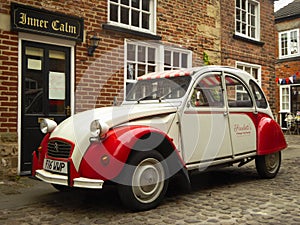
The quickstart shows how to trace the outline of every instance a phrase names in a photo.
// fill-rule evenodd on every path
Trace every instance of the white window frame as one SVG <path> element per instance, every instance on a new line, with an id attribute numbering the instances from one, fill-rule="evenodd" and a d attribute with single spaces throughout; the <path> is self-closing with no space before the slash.
<path id="1" fill-rule="evenodd" d="M 180 57 L 183 54 L 187 54 L 187 66 L 185 67 L 184 68 L 189 68 L 192 67 L 192 51 L 185 49 L 167 46 L 160 43 L 152 42 L 147 42 L 139 41 L 135 40 L 125 39 L 124 48 L 124 99 L 126 96 L 126 84 L 131 83 L 135 83 L 138 77 L 138 72 L 139 71 L 135 70 L 135 74 L 133 74 L 133 79 L 129 79 L 127 67 L 128 63 L 145 65 L 147 67 L 148 65 L 153 66 L 155 66 L 155 72 L 162 71 L 166 69 L 170 70 L 175 69 L 179 69 L 184 67 L 182 67 L 178 68 L 171 65 L 165 66 L 164 59 L 164 54 L 166 50 L 168 51 L 179 53 Z M 155 48 L 156 52 L 155 53 L 155 62 L 149 64 L 146 58 L 145 62 L 139 62 L 137 56 L 138 53 L 136 52 L 135 60 L 129 60 L 127 59 L 127 55 L 128 45 L 132 45 L 139 46 L 147 48 Z M 149 72 L 146 69 L 145 73 Z"/>
<path id="2" fill-rule="evenodd" d="M 243 62 L 237 61 L 235 67 L 243 70 L 251 74 L 252 76 L 253 74 L 253 69 L 256 69 L 257 71 L 257 77 L 256 81 L 258 82 L 259 86 L 261 86 L 261 66 L 256 64 L 252 64 Z M 251 71 L 248 71 L 249 69 Z M 247 69 L 248 67 L 248 70 Z"/>
<path id="3" fill-rule="evenodd" d="M 257 1 L 253 0 L 236 0 L 235 5 L 235 34 L 242 37 L 255 40 L 260 42 L 260 3 Z M 245 27 L 245 32 L 242 32 L 242 26 L 238 31 L 238 28 L 237 23 L 241 23 L 245 24 L 246 28 Z M 249 4 L 255 5 L 255 10 L 254 15 L 250 12 L 249 8 Z M 237 2 L 239 1 L 241 6 L 242 2 L 245 2 L 245 5 L 246 9 L 238 8 L 237 6 Z M 255 16 L 255 27 L 251 23 L 251 19 L 248 18 L 252 16 Z M 251 27 L 255 28 L 255 37 L 252 37 L 250 31 L 251 33 Z M 246 21 L 243 21 L 243 11 L 246 15 L 244 19 Z M 239 13 L 239 15 L 236 14 Z"/>
<path id="4" fill-rule="evenodd" d="M 289 113 L 291 110 L 291 102 L 290 104 L 291 99 L 289 98 L 291 98 L 290 93 L 290 85 L 281 85 L 280 88 L 280 113 Z"/>
<path id="5" fill-rule="evenodd" d="M 300 56 L 300 45 L 299 40 L 300 42 L 299 33 L 299 29 L 291 29 L 293 30 L 289 30 L 281 32 L 278 33 L 279 55 L 279 57 L 280 59 L 294 57 Z M 298 52 L 294 53 L 291 50 L 292 45 L 291 40 L 291 34 L 294 32 L 296 32 L 297 43 L 296 50 Z M 287 49 L 287 54 L 284 54 L 282 50 L 282 35 L 286 35 L 287 39 L 286 47 Z"/>
<path id="6" fill-rule="evenodd" d="M 107 18 L 108 24 L 128 29 L 133 30 L 134 30 L 146 33 L 156 34 L 156 16 L 157 0 L 148 0 L 150 1 L 150 5 L 149 14 L 150 14 L 149 19 L 149 29 L 143 28 L 142 27 L 142 13 L 146 13 L 148 11 L 145 11 L 141 8 L 143 4 L 140 4 L 140 9 L 137 9 L 131 6 L 131 0 L 129 0 L 129 6 L 123 5 L 121 2 L 121 0 L 117 0 L 117 3 L 111 0 L 108 0 L 108 16 Z M 134 9 L 136 11 L 140 12 L 140 23 L 141 23 L 139 27 L 132 25 L 131 12 Z M 127 24 L 121 23 L 121 9 L 122 7 L 127 8 L 129 11 L 128 16 L 129 20 L 129 24 Z M 111 4 L 117 6 L 118 8 L 118 21 L 111 21 L 110 18 L 111 12 L 110 10 Z M 140 0 L 136 0 L 141 2 L 143 2 Z"/>

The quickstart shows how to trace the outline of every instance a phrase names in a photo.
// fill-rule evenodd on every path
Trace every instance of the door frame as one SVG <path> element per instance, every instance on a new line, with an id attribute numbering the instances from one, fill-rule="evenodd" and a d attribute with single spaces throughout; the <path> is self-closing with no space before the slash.
<path id="1" fill-rule="evenodd" d="M 74 109 L 75 99 L 74 100 L 75 92 L 74 94 L 75 86 L 75 48 L 76 42 L 68 40 L 39 35 L 19 32 L 18 47 L 18 124 L 17 128 L 18 132 L 18 170 L 18 174 L 22 175 L 21 166 L 21 133 L 22 125 L 21 121 L 22 115 L 21 109 L 22 105 L 22 42 L 24 41 L 37 42 L 43 44 L 47 44 L 66 47 L 70 47 L 70 95 L 71 115 L 75 114 L 74 113 Z"/>

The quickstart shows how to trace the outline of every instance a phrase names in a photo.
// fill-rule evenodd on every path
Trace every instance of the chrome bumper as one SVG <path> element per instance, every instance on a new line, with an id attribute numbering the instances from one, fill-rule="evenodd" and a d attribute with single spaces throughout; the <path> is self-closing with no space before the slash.
<path id="1" fill-rule="evenodd" d="M 68 186 L 68 176 L 65 175 L 55 174 L 52 173 L 44 170 L 36 170 L 36 177 L 41 180 L 48 183 L 61 185 Z M 102 189 L 103 184 L 104 182 L 103 180 L 86 178 L 82 177 L 81 177 L 73 179 L 74 183 L 73 187 L 85 188 L 98 189 Z"/>

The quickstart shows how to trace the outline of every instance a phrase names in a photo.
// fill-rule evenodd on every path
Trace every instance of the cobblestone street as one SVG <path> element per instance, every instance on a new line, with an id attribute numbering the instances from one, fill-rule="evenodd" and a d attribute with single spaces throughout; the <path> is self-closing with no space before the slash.
<path id="1" fill-rule="evenodd" d="M 186 193 L 177 190 L 176 183 L 171 183 L 167 195 L 162 203 L 158 208 L 144 212 L 133 213 L 125 209 L 121 204 L 115 188 L 109 187 L 101 191 L 77 190 L 70 192 L 60 193 L 49 185 L 23 176 L 19 181 L 15 182 L 2 181 L 0 185 L 0 224 L 132 224 L 250 224 L 300 224 L 300 172 L 299 168 L 300 154 L 300 136 L 288 135 L 287 140 L 289 147 L 283 153 L 282 166 L 276 178 L 269 180 L 259 179 L 253 162 L 240 168 L 236 166 L 199 174 L 193 174 L 192 179 L 192 192 Z"/>

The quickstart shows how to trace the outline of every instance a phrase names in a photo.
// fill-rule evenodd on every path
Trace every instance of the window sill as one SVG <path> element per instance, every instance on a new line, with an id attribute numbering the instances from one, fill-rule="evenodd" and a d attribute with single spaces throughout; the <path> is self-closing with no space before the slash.
<path id="1" fill-rule="evenodd" d="M 276 60 L 276 63 L 290 62 L 295 61 L 300 61 L 300 56 L 289 56 L 291 57 L 280 58 Z"/>
<path id="2" fill-rule="evenodd" d="M 233 37 L 235 39 L 240 40 L 251 43 L 252 44 L 254 44 L 260 46 L 262 46 L 266 43 L 259 41 L 258 41 L 248 38 L 244 37 L 234 34 Z"/>
<path id="3" fill-rule="evenodd" d="M 148 38 L 154 40 L 160 40 L 163 38 L 160 36 L 151 34 L 139 31 L 129 29 L 108 24 L 102 24 L 102 28 L 105 30 L 116 31 L 116 32 L 125 33 L 138 36 L 141 37 Z"/>

